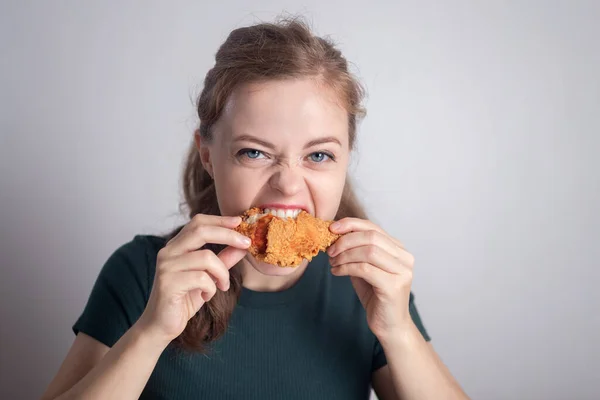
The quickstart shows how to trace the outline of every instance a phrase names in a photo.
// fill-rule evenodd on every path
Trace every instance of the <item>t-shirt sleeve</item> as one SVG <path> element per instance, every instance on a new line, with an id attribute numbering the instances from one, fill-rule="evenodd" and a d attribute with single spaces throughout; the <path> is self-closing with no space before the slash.
<path id="1" fill-rule="evenodd" d="M 421 319 L 416 306 L 413 293 L 411 291 L 409 299 L 409 312 L 413 321 L 419 330 L 425 341 L 429 342 L 431 339 Z M 379 341 L 375 338 L 374 352 L 373 356 L 372 371 L 374 371 L 386 365 L 387 361 L 384 351 Z"/>
<path id="2" fill-rule="evenodd" d="M 150 283 L 148 242 L 142 236 L 136 236 L 133 240 L 123 245 L 111 254 L 103 266 L 95 282 L 83 311 L 71 329 L 76 334 L 82 332 L 94 338 L 109 347 L 113 346 L 119 339 L 137 320 L 145 308 L 149 295 Z"/>

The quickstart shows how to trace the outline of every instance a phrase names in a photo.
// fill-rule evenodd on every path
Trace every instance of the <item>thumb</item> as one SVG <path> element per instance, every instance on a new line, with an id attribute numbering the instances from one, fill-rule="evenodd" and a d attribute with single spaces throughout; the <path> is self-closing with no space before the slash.
<path id="1" fill-rule="evenodd" d="M 188 294 L 191 300 L 194 313 L 190 316 L 188 317 L 190 318 L 197 313 L 200 309 L 205 303 L 205 299 L 204 299 L 202 290 L 200 289 L 195 289 L 191 291 Z"/>
<path id="2" fill-rule="evenodd" d="M 241 249 L 230 246 L 226 247 L 226 248 L 219 252 L 218 257 L 229 270 L 240 261 L 246 255 L 247 251 L 246 249 Z"/>

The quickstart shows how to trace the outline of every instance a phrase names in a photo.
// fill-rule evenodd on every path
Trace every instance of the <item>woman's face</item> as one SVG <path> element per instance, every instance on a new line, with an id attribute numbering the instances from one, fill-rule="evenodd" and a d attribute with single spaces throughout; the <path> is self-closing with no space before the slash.
<path id="1" fill-rule="evenodd" d="M 339 207 L 349 161 L 348 116 L 346 110 L 337 104 L 334 93 L 322 85 L 308 79 L 272 81 L 241 86 L 230 96 L 221 117 L 213 127 L 213 141 L 206 145 L 197 141 L 205 167 L 214 178 L 217 196 L 222 215 L 239 215 L 248 208 L 255 207 L 278 209 L 302 209 L 322 219 L 333 219 Z M 261 272 L 271 275 L 291 274 L 291 268 L 279 268 L 262 264 L 253 258 L 250 263 Z"/>

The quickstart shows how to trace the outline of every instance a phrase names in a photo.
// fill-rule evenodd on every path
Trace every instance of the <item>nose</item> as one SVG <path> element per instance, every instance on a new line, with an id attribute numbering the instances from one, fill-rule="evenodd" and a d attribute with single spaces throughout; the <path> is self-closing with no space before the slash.
<path id="1" fill-rule="evenodd" d="M 282 166 L 275 171 L 269 180 L 269 185 L 274 189 L 278 191 L 285 196 L 293 196 L 299 192 L 304 184 L 304 178 L 301 173 L 294 166 L 285 165 L 287 166 Z"/>

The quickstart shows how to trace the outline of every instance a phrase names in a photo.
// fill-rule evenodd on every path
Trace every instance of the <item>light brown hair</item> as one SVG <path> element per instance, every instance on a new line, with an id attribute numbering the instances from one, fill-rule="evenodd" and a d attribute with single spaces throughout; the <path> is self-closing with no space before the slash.
<path id="1" fill-rule="evenodd" d="M 341 104 L 347 111 L 349 118 L 348 129 L 350 149 L 355 147 L 358 120 L 366 114 L 361 104 L 364 94 L 363 88 L 349 71 L 347 61 L 331 41 L 314 35 L 305 22 L 296 18 L 283 20 L 273 23 L 262 23 L 233 30 L 216 53 L 214 66 L 205 77 L 203 89 L 197 101 L 197 110 L 200 121 L 198 132 L 204 142 L 210 143 L 213 133 L 211 128 L 219 118 L 229 96 L 241 84 L 273 80 L 311 78 L 333 90 Z M 186 349 L 204 352 L 207 345 L 225 333 L 231 315 L 242 289 L 242 278 L 234 267 L 230 272 L 231 288 L 226 292 L 218 291 L 188 323 L 184 331 L 175 341 Z M 197 148 L 192 140 L 187 156 L 182 177 L 182 183 L 185 201 L 181 204 L 186 208 L 190 219 L 198 213 L 220 215 L 214 181 L 203 167 Z M 361 218 L 367 218 L 347 177 L 336 219 L 350 216 Z M 222 246 L 208 245 L 204 247 L 219 252 Z M 181 226 L 168 236 L 173 237 L 181 228 Z"/>

